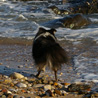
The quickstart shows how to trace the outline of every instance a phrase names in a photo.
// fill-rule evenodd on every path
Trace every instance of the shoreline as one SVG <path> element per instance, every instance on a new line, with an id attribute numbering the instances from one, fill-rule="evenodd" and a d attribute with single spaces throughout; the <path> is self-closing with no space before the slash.
<path id="1" fill-rule="evenodd" d="M 33 39 L 20 38 L 10 38 L 4 37 L 0 37 L 0 44 L 2 45 L 6 44 L 4 45 L 15 45 L 13 44 L 22 45 L 32 45 L 33 41 Z"/>

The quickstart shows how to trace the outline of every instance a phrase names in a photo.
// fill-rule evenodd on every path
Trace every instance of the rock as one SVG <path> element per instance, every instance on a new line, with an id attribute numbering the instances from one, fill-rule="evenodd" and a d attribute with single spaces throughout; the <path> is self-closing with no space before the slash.
<path id="1" fill-rule="evenodd" d="M 89 19 L 81 14 L 75 14 L 73 15 L 69 15 L 63 18 L 52 20 L 44 23 L 41 25 L 51 28 L 52 27 L 57 28 L 62 27 L 67 28 L 76 29 L 83 28 L 85 26 L 90 24 L 91 22 Z M 77 20 L 78 18 L 78 22 Z"/>
<path id="2" fill-rule="evenodd" d="M 50 97 L 54 97 L 54 94 L 50 91 L 52 90 L 47 90 L 45 93 L 46 95 Z"/>
<path id="3" fill-rule="evenodd" d="M 13 98 L 21 98 L 17 95 L 14 95 Z"/>
<path id="4" fill-rule="evenodd" d="M 62 83 L 66 89 L 67 88 L 69 88 L 67 87 L 71 84 L 69 83 Z"/>
<path id="5" fill-rule="evenodd" d="M 45 91 L 50 90 L 51 90 L 51 85 L 45 85 L 44 88 Z"/>
<path id="6" fill-rule="evenodd" d="M 17 83 L 16 86 L 21 88 L 22 87 L 27 87 L 27 85 L 23 83 Z"/>
<path id="7" fill-rule="evenodd" d="M 57 86 L 58 86 L 58 83 L 57 82 L 53 82 L 55 83 L 52 85 Z"/>
<path id="8" fill-rule="evenodd" d="M 98 0 L 67 0 L 68 2 L 72 4 L 69 9 L 71 13 L 81 13 L 85 14 L 96 13 L 98 12 L 98 7 L 97 9 L 98 4 Z"/>
<path id="9" fill-rule="evenodd" d="M 7 93 L 8 94 L 12 94 L 12 92 L 8 90 Z"/>
<path id="10" fill-rule="evenodd" d="M 14 72 L 15 73 L 13 73 L 9 76 L 14 79 L 21 79 L 25 77 L 22 75 L 22 74 Z"/>
<path id="11" fill-rule="evenodd" d="M 54 83 L 51 79 L 49 82 L 48 80 L 48 84 L 53 85 Z"/>
<path id="12" fill-rule="evenodd" d="M 98 97 L 98 92 L 97 92 L 93 94 L 95 97 Z"/>
<path id="13" fill-rule="evenodd" d="M 7 89 L 6 88 L 1 90 L 3 93 L 7 93 Z"/>
<path id="14" fill-rule="evenodd" d="M 88 93 L 88 91 L 90 91 L 91 86 L 86 84 L 72 84 L 68 86 L 68 91 L 71 92 L 86 93 Z"/>
<path id="15" fill-rule="evenodd" d="M 60 83 L 58 83 L 58 88 L 62 88 L 64 86 Z"/>
<path id="16" fill-rule="evenodd" d="M 26 98 L 23 96 L 19 97 L 22 98 Z"/>
<path id="17" fill-rule="evenodd" d="M 54 91 L 56 94 L 61 96 L 62 94 L 60 90 L 55 89 Z"/>
<path id="18" fill-rule="evenodd" d="M 12 91 L 10 92 L 17 93 L 18 89 L 15 89 L 13 88 L 8 90 Z"/>
<path id="19" fill-rule="evenodd" d="M 1 98 L 8 98 L 4 95 L 3 94 Z"/>
<path id="20" fill-rule="evenodd" d="M 12 94 L 8 94 L 7 98 L 13 98 L 13 95 Z"/>
<path id="21" fill-rule="evenodd" d="M 62 90 L 60 90 L 61 94 L 64 96 L 66 96 L 68 93 L 66 91 Z"/>
<path id="22" fill-rule="evenodd" d="M 40 88 L 44 87 L 44 84 L 36 84 L 32 87 Z"/>
<path id="23" fill-rule="evenodd" d="M 81 14 L 74 14 L 76 15 L 71 15 L 60 20 L 60 21 L 63 25 L 64 27 L 74 29 L 82 28 L 82 27 L 87 25 L 90 24 L 90 20 L 86 17 Z M 78 22 L 77 20 L 78 18 Z"/>
<path id="24" fill-rule="evenodd" d="M 12 80 L 10 79 L 5 79 L 3 83 L 7 84 L 12 82 Z"/>
<path id="25" fill-rule="evenodd" d="M 0 63 L 1 66 L 3 63 Z"/>
<path id="26" fill-rule="evenodd" d="M 61 15 L 65 15 L 71 13 L 66 9 L 60 9 L 56 6 L 52 5 L 54 6 L 47 7 L 50 9 L 56 14 Z"/>

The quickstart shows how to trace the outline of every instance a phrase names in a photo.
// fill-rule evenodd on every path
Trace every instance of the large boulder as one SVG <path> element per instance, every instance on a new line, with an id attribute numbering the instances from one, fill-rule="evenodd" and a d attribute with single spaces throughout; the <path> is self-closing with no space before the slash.
<path id="1" fill-rule="evenodd" d="M 82 15 L 83 14 L 76 14 L 72 15 L 69 15 L 63 18 L 52 20 L 44 23 L 41 25 L 51 28 L 53 28 L 51 27 L 56 28 L 61 27 L 74 29 L 78 29 L 90 24 L 91 22 L 87 17 Z"/>

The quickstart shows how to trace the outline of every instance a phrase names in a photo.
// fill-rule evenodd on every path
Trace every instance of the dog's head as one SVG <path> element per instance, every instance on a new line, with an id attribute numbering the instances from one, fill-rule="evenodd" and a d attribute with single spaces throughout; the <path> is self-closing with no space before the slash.
<path id="1" fill-rule="evenodd" d="M 56 30 L 52 28 L 49 30 L 43 29 L 45 28 L 40 27 L 37 34 L 36 33 L 35 40 L 38 39 L 38 38 L 43 36 L 44 37 L 50 36 L 54 38 L 52 39 L 56 39 L 55 34 Z"/>

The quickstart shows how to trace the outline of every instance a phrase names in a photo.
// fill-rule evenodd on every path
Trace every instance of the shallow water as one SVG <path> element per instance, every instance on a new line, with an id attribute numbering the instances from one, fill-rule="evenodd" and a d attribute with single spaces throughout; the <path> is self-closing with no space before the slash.
<path id="1" fill-rule="evenodd" d="M 64 73 L 63 74 L 61 77 L 65 79 L 65 77 L 70 78 L 71 81 L 92 81 L 98 83 L 98 69 L 97 71 L 98 65 L 98 15 L 96 12 L 95 14 L 87 15 L 92 22 L 93 23 L 83 28 L 74 30 L 67 28 L 57 28 L 56 37 L 60 40 L 67 40 L 72 43 L 72 46 L 67 45 L 67 48 L 65 43 L 65 45 L 63 45 L 63 47 L 68 50 L 67 51 L 72 53 L 72 57 L 73 61 L 72 69 L 69 67 L 63 67 L 62 71 L 60 71 Z M 3 0 L 1 1 L 0 2 L 0 37 L 15 38 L 33 39 L 40 26 L 42 26 L 41 23 L 54 19 L 56 19 L 61 17 L 63 16 L 58 16 L 54 14 L 51 10 L 47 9 L 48 6 L 47 3 L 41 3 L 41 5 L 38 3 L 34 4 L 34 2 L 19 2 Z M 69 5 L 57 5 L 60 7 L 66 7 Z M 64 43 L 63 41 L 62 45 Z M 69 70 L 69 72 L 66 71 Z M 6 64 L 8 63 L 7 61 Z M 0 61 L 1 63 L 1 59 Z M 21 64 L 20 62 L 19 64 Z M 4 60 L 3 61 L 4 63 Z"/>

